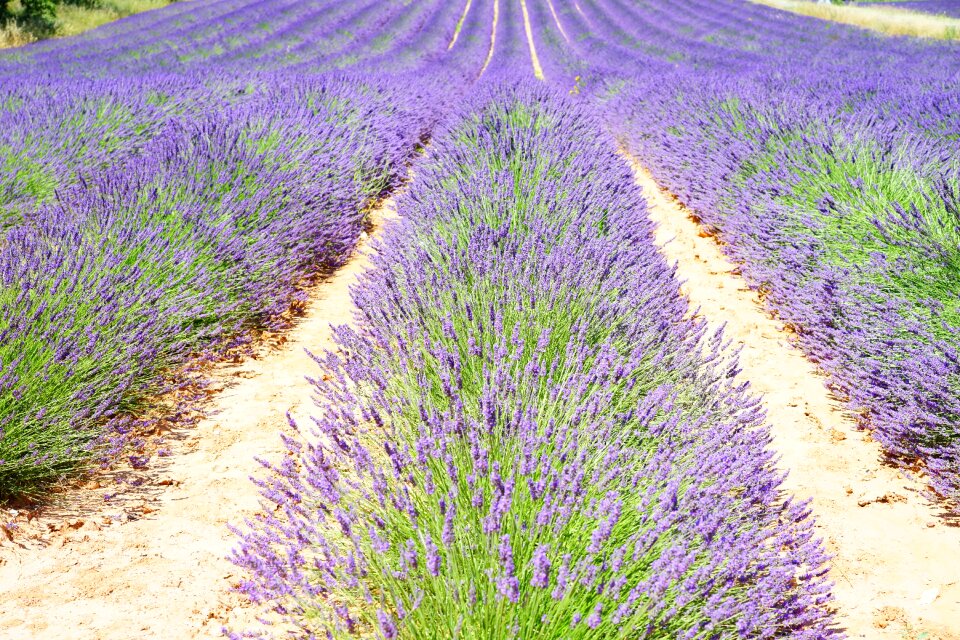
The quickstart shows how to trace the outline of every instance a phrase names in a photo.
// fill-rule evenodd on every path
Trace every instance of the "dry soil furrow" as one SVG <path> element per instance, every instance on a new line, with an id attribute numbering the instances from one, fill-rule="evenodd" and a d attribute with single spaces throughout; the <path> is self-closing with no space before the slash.
<path id="1" fill-rule="evenodd" d="M 478 77 L 482 77 L 492 60 L 495 51 L 496 39 L 496 35 L 499 19 L 499 0 L 494 0 L 491 34 L 489 50 Z"/>
<path id="2" fill-rule="evenodd" d="M 545 78 L 536 49 L 528 10 L 525 0 L 520 0 L 525 33 L 528 44 L 529 52 L 534 75 L 539 80 L 545 80 Z"/>
<path id="3" fill-rule="evenodd" d="M 811 497 L 819 531 L 833 557 L 831 574 L 841 623 L 852 638 L 950 640 L 960 638 L 960 528 L 945 525 L 920 494 L 921 487 L 882 462 L 881 450 L 839 406 L 831 396 L 815 366 L 793 347 L 783 326 L 765 312 L 756 293 L 748 289 L 714 239 L 701 234 L 699 226 L 671 196 L 661 190 L 646 170 L 633 161 L 634 173 L 647 198 L 651 217 L 657 224 L 656 241 L 669 261 L 676 263 L 684 292 L 693 307 L 714 326 L 724 324 L 727 337 L 742 347 L 742 375 L 764 399 L 781 467 L 790 472 L 785 487 L 799 497 Z"/>
<path id="4" fill-rule="evenodd" d="M 450 50 L 454 47 L 457 41 L 472 4 L 472 0 L 467 0 L 462 14 L 458 21 L 452 38 L 448 45 L 447 49 Z"/>
<path id="5" fill-rule="evenodd" d="M 570 38 L 566 33 L 559 18 L 552 0 L 547 0 L 547 4 L 550 12 L 553 18 L 555 24 L 559 32 L 566 42 L 570 43 Z"/>
<path id="6" fill-rule="evenodd" d="M 280 454 L 279 431 L 285 428 L 287 411 L 301 419 L 310 415 L 312 387 L 303 379 L 317 368 L 304 350 L 319 352 L 332 346 L 330 325 L 352 322 L 353 307 L 348 288 L 369 262 L 363 251 L 367 238 L 353 258 L 328 280 L 316 286 L 303 319 L 286 334 L 287 342 L 277 351 L 234 367 L 218 367 L 216 377 L 231 383 L 213 402 L 213 413 L 173 447 L 172 459 L 158 483 L 165 486 L 141 517 L 101 527 L 101 517 L 87 517 L 81 526 L 70 528 L 44 548 L 4 547 L 0 552 L 0 639 L 119 640 L 154 638 L 178 640 L 221 636 L 222 625 L 246 626 L 255 613 L 232 589 L 239 572 L 225 559 L 235 542 L 226 525 L 239 522 L 258 508 L 258 490 L 248 479 L 260 469 L 253 456 L 270 457 Z M 394 212 L 392 199 L 372 215 L 375 233 Z"/>

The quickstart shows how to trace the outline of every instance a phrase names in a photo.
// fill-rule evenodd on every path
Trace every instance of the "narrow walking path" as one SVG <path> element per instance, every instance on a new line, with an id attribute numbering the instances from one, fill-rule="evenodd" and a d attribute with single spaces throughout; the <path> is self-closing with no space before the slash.
<path id="1" fill-rule="evenodd" d="M 555 24 L 559 32 L 566 42 L 569 43 L 570 39 L 566 33 L 561 22 L 553 4 L 552 0 L 546 0 L 550 12 L 553 18 Z"/>
<path id="2" fill-rule="evenodd" d="M 6 544 L 0 551 L 0 639 L 100 640 L 221 638 L 223 625 L 244 627 L 256 614 L 232 588 L 239 579 L 238 571 L 225 559 L 235 542 L 227 523 L 237 524 L 258 509 L 258 492 L 248 478 L 259 471 L 254 456 L 273 457 L 281 452 L 279 433 L 287 425 L 286 412 L 304 420 L 310 415 L 312 386 L 303 379 L 317 368 L 304 349 L 319 352 L 332 346 L 330 325 L 352 322 L 353 308 L 348 289 L 369 261 L 361 252 L 370 242 L 365 239 L 352 259 L 328 280 L 314 287 L 304 318 L 287 334 L 284 346 L 258 359 L 217 367 L 214 378 L 226 388 L 212 401 L 214 413 L 172 446 L 171 463 L 150 480 L 157 490 L 147 493 L 141 508 L 116 519 L 109 508 L 70 520 L 45 537 L 47 546 Z M 395 216 L 392 199 L 370 216 L 376 233 L 385 219 Z"/>
<path id="3" fill-rule="evenodd" d="M 714 325 L 724 324 L 727 337 L 742 347 L 742 375 L 764 399 L 781 467 L 789 472 L 785 488 L 801 497 L 811 497 L 818 530 L 833 557 L 832 572 L 840 622 L 852 638 L 911 640 L 952 640 L 960 638 L 960 528 L 945 525 L 919 493 L 921 488 L 891 467 L 881 464 L 881 449 L 841 409 L 831 397 L 814 365 L 790 344 L 787 331 L 764 311 L 755 292 L 748 289 L 714 239 L 704 235 L 686 210 L 658 186 L 646 170 L 632 160 L 635 176 L 648 200 L 651 218 L 658 224 L 656 241 L 669 261 L 675 263 L 692 308 Z"/>
<path id="4" fill-rule="evenodd" d="M 499 0 L 494 0 L 492 24 L 491 33 L 490 44 L 486 58 L 477 78 L 482 77 L 492 60 L 495 51 L 496 37 L 499 19 Z"/>
<path id="5" fill-rule="evenodd" d="M 520 0 L 525 33 L 528 45 L 534 76 L 539 80 L 545 80 L 545 78 L 536 49 L 531 24 L 527 7 L 526 0 Z"/>
<path id="6" fill-rule="evenodd" d="M 463 12 L 457 23 L 451 40 L 448 45 L 447 50 L 451 50 L 455 45 L 457 41 L 472 4 L 472 0 L 466 0 Z"/>

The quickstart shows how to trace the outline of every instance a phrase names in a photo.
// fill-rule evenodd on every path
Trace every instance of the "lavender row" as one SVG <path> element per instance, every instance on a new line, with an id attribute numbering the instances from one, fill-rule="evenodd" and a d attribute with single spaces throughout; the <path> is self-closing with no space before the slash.
<path id="1" fill-rule="evenodd" d="M 0 81 L 4 103 L 0 111 L 0 227 L 14 226 L 25 221 L 39 205 L 52 200 L 58 191 L 74 185 L 85 177 L 90 178 L 136 154 L 141 153 L 172 119 L 202 119 L 205 110 L 227 109 L 230 88 L 207 87 L 190 80 L 168 76 L 148 79 L 121 77 L 95 81 L 66 79 L 50 81 L 37 76 L 29 84 L 18 80 Z"/>
<path id="2" fill-rule="evenodd" d="M 886 38 L 734 0 L 694 0 L 680 5 L 651 0 L 639 5 L 617 0 L 585 0 L 559 14 L 578 58 L 566 73 L 582 74 L 621 140 L 704 221 L 722 233 L 727 251 L 742 264 L 747 281 L 764 292 L 777 315 L 798 330 L 801 345 L 824 369 L 894 460 L 910 465 L 923 459 L 935 488 L 949 506 L 960 498 L 960 363 L 960 210 L 960 157 L 957 153 L 960 60 L 957 45 Z"/>
<path id="3" fill-rule="evenodd" d="M 4 94 L 0 120 L 0 225 L 15 224 L 34 207 L 85 175 L 94 175 L 141 149 L 171 119 L 200 119 L 244 100 L 259 87 L 272 87 L 290 76 L 347 67 L 369 70 L 376 77 L 414 72 L 432 78 L 442 77 L 429 58 L 444 49 L 455 17 L 444 3 L 423 3 L 417 11 L 405 10 L 405 5 L 359 2 L 313 7 L 309 13 L 304 6 L 231 0 L 201 6 L 187 2 L 87 33 L 86 37 L 33 45 L 13 54 L 18 60 L 0 65 L 0 91 Z M 459 76 L 480 64 L 462 52 L 445 61 L 451 68 L 443 74 L 454 88 L 467 82 Z M 149 56 L 131 52 L 130 46 L 151 49 Z M 219 51 L 216 68 L 206 49 Z M 334 43 L 321 47 L 327 33 Z M 184 5 L 193 4 L 193 11 L 183 12 Z M 158 41 L 164 48 L 152 51 Z M 163 29 L 155 36 L 150 29 Z"/>
<path id="4" fill-rule="evenodd" d="M 142 408 L 136 400 L 156 392 L 165 369 L 249 324 L 271 322 L 293 301 L 299 280 L 320 268 L 336 266 L 349 254 L 363 226 L 363 207 L 396 182 L 424 127 L 423 106 L 406 86 L 347 78 L 292 82 L 201 120 L 171 122 L 137 155 L 65 190 L 7 233 L 0 257 L 2 315 L 7 321 L 0 332 L 0 493 L 6 496 L 29 491 L 75 466 L 94 451 L 117 454 Z"/>
<path id="5" fill-rule="evenodd" d="M 27 64 L 37 73 L 78 77 L 108 77 L 139 72 L 180 74 L 185 71 L 203 75 L 246 74 L 251 70 L 295 69 L 311 73 L 349 67 L 376 59 L 388 54 L 401 55 L 404 45 L 413 45 L 421 59 L 432 50 L 440 50 L 439 42 L 446 34 L 446 26 L 455 23 L 454 6 L 435 0 L 419 3 L 359 1 L 337 2 L 330 0 L 252 2 L 248 0 L 220 0 L 211 3 L 189 0 L 163 10 L 139 14 L 75 38 L 34 44 L 0 56 L 0 75 L 21 76 Z M 391 58 L 385 67 L 393 72 L 399 65 Z"/>
<path id="6" fill-rule="evenodd" d="M 179 4 L 85 36 L 88 47 L 71 39 L 26 48 L 1 65 L 6 99 L 0 114 L 0 224 L 5 229 L 0 258 L 0 497 L 38 494 L 51 481 L 95 458 L 111 465 L 121 453 L 142 466 L 139 435 L 156 411 L 148 400 L 170 390 L 171 375 L 190 358 L 225 345 L 247 328 L 280 324 L 288 306 L 301 298 L 298 287 L 305 277 L 336 266 L 350 253 L 364 225 L 364 208 L 394 186 L 445 105 L 467 85 L 469 69 L 478 67 L 481 53 L 473 44 L 445 57 L 451 72 L 441 78 L 434 57 L 445 50 L 455 16 L 443 3 L 395 3 L 376 11 L 373 3 L 224 2 Z M 278 55 L 345 30 L 352 34 L 304 67 Z M 221 68 L 204 61 L 204 47 L 219 48 L 226 41 Z M 132 47 L 151 49 L 150 59 L 127 55 Z M 484 28 L 480 18 L 464 26 L 469 32 Z M 356 71 L 312 73 L 352 65 Z M 166 69 L 172 51 L 182 64 Z M 254 38 L 258 19 L 268 35 Z M 239 45 L 233 27 L 246 30 Z"/>
<path id="7" fill-rule="evenodd" d="M 673 272 L 656 250 L 638 187 L 599 124 L 580 105 L 541 84 L 502 84 L 479 91 L 434 139 L 410 189 L 397 200 L 401 220 L 388 228 L 371 269 L 354 290 L 359 323 L 336 330 L 337 352 L 318 357 L 326 375 L 316 381 L 319 414 L 286 440 L 287 455 L 261 479 L 265 509 L 243 529 L 234 560 L 251 574 L 243 590 L 308 637 L 446 638 L 459 637 L 586 638 L 832 638 L 823 555 L 804 506 L 784 500 L 757 401 L 732 382 L 736 360 L 702 324 L 689 320 Z"/>

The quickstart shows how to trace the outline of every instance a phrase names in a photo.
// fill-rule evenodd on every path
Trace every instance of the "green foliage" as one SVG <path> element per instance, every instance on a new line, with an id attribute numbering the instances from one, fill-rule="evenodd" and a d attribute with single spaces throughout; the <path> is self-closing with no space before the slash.
<path id="1" fill-rule="evenodd" d="M 957 166 L 920 166 L 915 162 L 908 145 L 891 154 L 871 138 L 847 132 L 829 122 L 812 123 L 802 129 L 778 128 L 775 119 L 741 104 L 736 98 L 721 102 L 711 121 L 719 128 L 733 129 L 746 138 L 762 139 L 761 151 L 745 158 L 730 179 L 739 187 L 751 180 L 768 178 L 779 185 L 770 202 L 753 203 L 760 219 L 772 203 L 789 213 L 785 228 L 789 237 L 806 237 L 817 245 L 811 259 L 847 270 L 846 286 L 869 284 L 877 287 L 887 298 L 908 301 L 911 315 L 929 323 L 934 335 L 945 336 L 950 330 L 939 327 L 931 318 L 931 308 L 950 325 L 960 327 L 960 184 L 956 178 L 960 171 Z M 771 247 L 770 260 L 779 261 L 777 249 Z M 936 259 L 931 256 L 931 247 L 938 247 Z M 887 265 L 877 269 L 880 261 Z M 726 206 L 737 206 L 732 200 Z"/>
<path id="2" fill-rule="evenodd" d="M 127 16 L 165 6 L 177 0 L 0 0 L 0 48 L 21 46 L 40 39 L 75 35 Z"/>
<path id="3" fill-rule="evenodd" d="M 56 0 L 22 0 L 23 11 L 20 18 L 29 26 L 36 31 L 43 33 L 48 32 L 52 33 L 56 28 L 57 8 Z"/>

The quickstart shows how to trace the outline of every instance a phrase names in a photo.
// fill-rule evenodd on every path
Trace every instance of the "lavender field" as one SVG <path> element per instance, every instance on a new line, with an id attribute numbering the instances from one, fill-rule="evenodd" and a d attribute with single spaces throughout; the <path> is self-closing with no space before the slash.
<path id="1" fill-rule="evenodd" d="M 225 362 L 257 355 L 258 340 L 290 331 L 304 307 L 375 229 L 370 213 L 389 197 L 399 216 L 377 233 L 370 265 L 351 287 L 353 322 L 335 327 L 332 348 L 310 347 L 316 366 L 302 370 L 316 401 L 309 420 L 292 416 L 275 431 L 283 452 L 264 457 L 254 480 L 261 504 L 227 528 L 238 593 L 270 624 L 225 625 L 228 637 L 470 639 L 863 638 L 834 588 L 842 544 L 826 535 L 815 489 L 787 483 L 771 414 L 740 370 L 737 347 L 688 299 L 691 288 L 656 242 L 646 192 L 637 185 L 630 162 L 641 165 L 718 242 L 740 281 L 784 327 L 782 349 L 797 348 L 824 373 L 823 383 L 877 448 L 871 464 L 914 484 L 911 506 L 934 513 L 929 527 L 949 531 L 960 513 L 960 45 L 882 36 L 737 0 L 185 0 L 75 36 L 0 52 L 0 501 L 19 508 L 61 500 L 81 480 L 125 470 L 146 473 L 167 454 L 150 437 L 167 423 L 190 427 L 211 406 L 205 377 Z M 932 598 L 940 618 L 960 620 L 960 601 L 941 584 Z M 884 548 L 910 561 L 910 544 Z M 959 629 L 929 626 L 939 639 Z"/>

